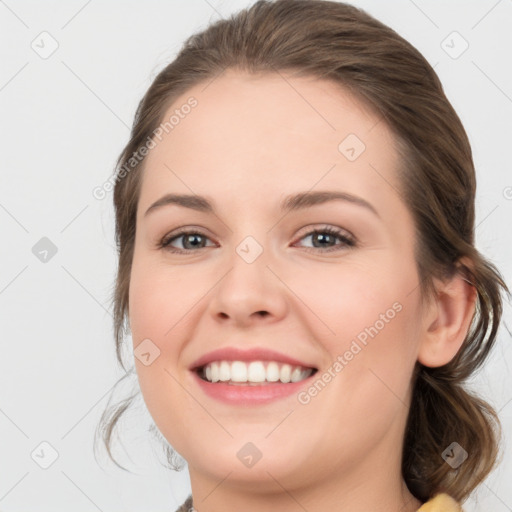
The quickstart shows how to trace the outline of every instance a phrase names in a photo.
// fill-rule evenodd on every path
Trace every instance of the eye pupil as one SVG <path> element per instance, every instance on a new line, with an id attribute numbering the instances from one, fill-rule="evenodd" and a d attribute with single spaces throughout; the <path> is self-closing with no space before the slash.
<path id="1" fill-rule="evenodd" d="M 184 237 L 184 247 L 188 246 L 187 245 L 187 243 L 192 242 L 192 246 L 192 247 L 196 247 L 201 246 L 201 243 L 197 244 L 192 241 L 202 238 L 201 235 L 197 234 L 189 234 Z"/>
<path id="2" fill-rule="evenodd" d="M 315 234 L 313 238 L 314 241 L 316 236 L 320 242 L 322 241 L 326 241 L 328 242 L 331 237 L 332 239 L 332 235 L 328 234 L 320 233 Z M 320 246 L 325 245 L 327 244 L 320 244 Z M 331 241 L 332 243 L 332 240 Z"/>

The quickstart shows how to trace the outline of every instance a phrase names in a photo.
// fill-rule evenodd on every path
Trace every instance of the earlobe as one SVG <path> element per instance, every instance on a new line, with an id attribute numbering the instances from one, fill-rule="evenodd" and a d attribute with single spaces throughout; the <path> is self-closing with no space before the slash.
<path id="1" fill-rule="evenodd" d="M 476 288 L 458 271 L 454 276 L 445 281 L 435 280 L 436 292 L 436 297 L 430 307 L 425 322 L 418 354 L 418 361 L 426 367 L 437 367 L 442 366 L 450 362 L 460 349 L 467 335 L 475 311 L 477 295 Z"/>

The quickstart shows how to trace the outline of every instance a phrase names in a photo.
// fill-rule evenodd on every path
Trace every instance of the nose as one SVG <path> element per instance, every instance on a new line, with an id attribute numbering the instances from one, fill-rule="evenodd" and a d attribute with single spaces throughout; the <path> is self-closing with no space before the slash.
<path id="1" fill-rule="evenodd" d="M 228 262 L 229 267 L 215 287 L 212 289 L 209 310 L 215 321 L 240 327 L 248 327 L 263 322 L 267 323 L 277 322 L 286 315 L 288 306 L 286 286 L 279 277 L 275 269 L 268 266 L 268 261 L 264 250 L 252 263 L 247 261 L 234 250 Z"/>

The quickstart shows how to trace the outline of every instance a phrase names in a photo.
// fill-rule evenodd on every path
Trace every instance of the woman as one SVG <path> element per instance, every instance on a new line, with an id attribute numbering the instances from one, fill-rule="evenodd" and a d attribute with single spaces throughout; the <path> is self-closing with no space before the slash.
<path id="1" fill-rule="evenodd" d="M 128 319 L 141 391 L 158 431 L 188 463 L 192 494 L 179 510 L 216 511 L 308 510 L 432 512 L 456 510 L 493 469 L 499 452 L 499 419 L 491 406 L 464 388 L 464 382 L 484 362 L 495 341 L 502 310 L 501 289 L 510 293 L 498 270 L 474 246 L 475 173 L 468 138 L 433 69 L 421 54 L 398 34 L 361 10 L 344 3 L 313 0 L 262 1 L 190 38 L 176 58 L 155 79 L 139 105 L 128 144 L 119 157 L 114 194 L 119 265 L 115 294 L 115 326 L 118 357 Z M 104 414 L 106 447 L 124 406 L 111 418 Z"/>

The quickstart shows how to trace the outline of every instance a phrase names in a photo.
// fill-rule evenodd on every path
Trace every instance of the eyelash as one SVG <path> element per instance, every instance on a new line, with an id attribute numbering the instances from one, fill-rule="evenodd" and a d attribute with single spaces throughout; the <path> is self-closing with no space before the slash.
<path id="1" fill-rule="evenodd" d="M 186 235 L 198 235 L 205 238 L 209 238 L 199 231 L 193 230 L 182 230 L 177 233 L 173 233 L 172 235 L 167 235 L 158 242 L 158 248 L 174 253 L 182 254 L 194 252 L 194 249 L 178 249 L 170 246 L 170 243 Z M 345 235 L 341 230 L 329 226 L 319 229 L 315 229 L 308 232 L 298 240 L 317 234 L 327 234 L 339 238 L 348 249 L 354 248 L 358 246 L 355 238 Z M 326 248 L 306 247 L 306 250 L 311 251 L 330 252 L 340 250 L 340 246 Z M 204 249 L 207 247 L 201 247 L 198 249 Z"/>

